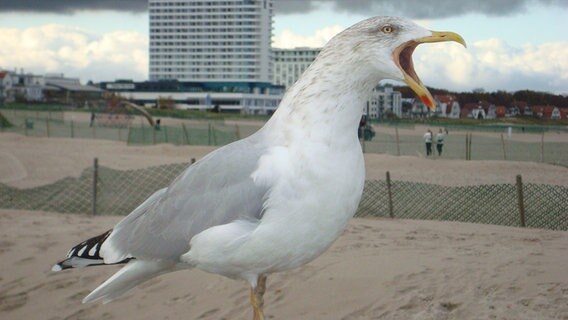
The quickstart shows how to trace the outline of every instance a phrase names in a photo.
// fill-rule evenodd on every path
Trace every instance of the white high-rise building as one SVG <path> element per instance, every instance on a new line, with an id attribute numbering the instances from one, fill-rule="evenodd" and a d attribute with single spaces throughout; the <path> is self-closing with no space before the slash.
<path id="1" fill-rule="evenodd" d="M 283 85 L 287 88 L 292 86 L 315 59 L 320 52 L 322 48 L 311 48 L 299 47 L 301 48 L 286 49 L 273 48 L 274 60 L 274 66 L 273 83 L 277 85 Z"/>
<path id="2" fill-rule="evenodd" d="M 272 0 L 149 0 L 150 54 L 149 77 L 151 81 L 162 80 L 171 80 L 205 82 L 263 82 L 270 83 L 272 79 L 271 39 L 272 35 Z"/>

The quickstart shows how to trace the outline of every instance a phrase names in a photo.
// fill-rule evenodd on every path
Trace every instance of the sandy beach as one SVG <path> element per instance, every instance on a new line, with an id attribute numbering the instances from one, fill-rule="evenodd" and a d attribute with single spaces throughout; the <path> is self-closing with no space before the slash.
<path id="1" fill-rule="evenodd" d="M 265 311 L 268 319 L 568 319 L 568 232 L 451 222 L 378 219 L 354 219 L 344 234 L 325 254 L 302 268 L 269 276 Z M 80 215 L 0 209 L 0 319 L 251 319 L 252 315 L 248 302 L 247 284 L 196 270 L 178 272 L 153 279 L 112 304 L 81 304 L 81 299 L 120 267 L 115 266 L 90 268 L 51 273 L 51 266 L 63 257 L 72 245 L 110 229 L 121 217 Z M 168 145 L 126 147 L 124 143 L 97 140 L 38 138 L 0 133 L 0 182 L 22 188 L 44 185 L 68 176 L 78 176 L 98 156 L 100 164 L 117 169 L 132 169 L 170 163 L 189 162 L 191 158 L 202 158 L 212 147 L 179 147 Z M 531 162 L 437 160 L 383 155 L 366 155 L 367 179 L 383 179 L 388 169 L 393 179 L 455 185 L 513 183 L 516 174 L 523 174 L 523 181 L 568 186 L 568 168 Z"/>

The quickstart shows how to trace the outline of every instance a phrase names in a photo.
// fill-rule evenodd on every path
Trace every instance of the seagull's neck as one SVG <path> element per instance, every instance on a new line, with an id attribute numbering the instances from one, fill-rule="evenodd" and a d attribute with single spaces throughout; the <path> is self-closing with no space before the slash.
<path id="1" fill-rule="evenodd" d="M 380 75 L 375 74 L 360 64 L 352 63 L 341 57 L 320 56 L 327 53 L 323 51 L 319 57 L 304 73 L 297 83 L 288 90 L 275 114 L 267 124 L 271 132 L 277 132 L 279 136 L 273 137 L 281 143 L 288 143 L 294 140 L 318 140 L 327 144 L 341 147 L 346 144 L 353 144 L 357 139 L 357 130 L 362 114 L 363 109 L 370 96 L 372 89 L 381 80 Z"/>

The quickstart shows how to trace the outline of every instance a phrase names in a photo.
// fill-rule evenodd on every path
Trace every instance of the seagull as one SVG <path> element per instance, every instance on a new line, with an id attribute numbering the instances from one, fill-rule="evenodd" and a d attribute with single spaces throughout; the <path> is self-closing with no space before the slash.
<path id="1" fill-rule="evenodd" d="M 285 93 L 277 110 L 266 124 L 253 135 L 215 150 L 186 169 L 166 188 L 157 191 L 108 231 L 74 246 L 64 260 L 54 265 L 52 271 L 90 266 L 124 264 L 122 268 L 83 299 L 83 303 L 99 301 L 110 302 L 136 286 L 154 277 L 170 272 L 194 268 L 247 282 L 250 286 L 250 300 L 254 320 L 262 320 L 267 276 L 304 265 L 322 254 L 342 233 L 356 211 L 362 194 L 365 177 L 364 161 L 357 131 L 363 108 L 373 89 L 381 80 L 388 79 L 405 82 L 430 109 L 434 109 L 434 100 L 415 72 L 412 60 L 413 51 L 421 43 L 453 41 L 466 45 L 464 39 L 454 32 L 436 32 L 425 29 L 405 18 L 393 17 L 372 17 L 349 27 L 331 39 L 297 82 Z"/>

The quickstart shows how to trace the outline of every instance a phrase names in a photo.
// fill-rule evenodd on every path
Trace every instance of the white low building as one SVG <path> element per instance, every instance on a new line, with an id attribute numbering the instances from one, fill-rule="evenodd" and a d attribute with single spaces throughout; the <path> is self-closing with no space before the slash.
<path id="1" fill-rule="evenodd" d="M 133 102 L 148 107 L 158 107 L 161 100 L 168 100 L 172 102 L 176 109 L 209 110 L 216 110 L 220 112 L 225 112 L 251 114 L 272 114 L 277 108 L 282 98 L 284 90 L 283 86 L 275 86 L 263 83 L 231 83 L 162 81 L 154 82 L 148 81 L 146 82 L 111 82 L 101 83 L 101 89 L 116 93 Z"/>
<path id="2" fill-rule="evenodd" d="M 402 115 L 402 97 L 400 92 L 394 90 L 392 86 L 388 85 L 384 86 L 378 86 L 374 88 L 370 100 L 367 105 L 363 107 L 363 113 L 368 115 L 369 118 L 374 119 L 378 119 L 386 117 L 389 113 L 395 115 L 400 118 Z"/>

